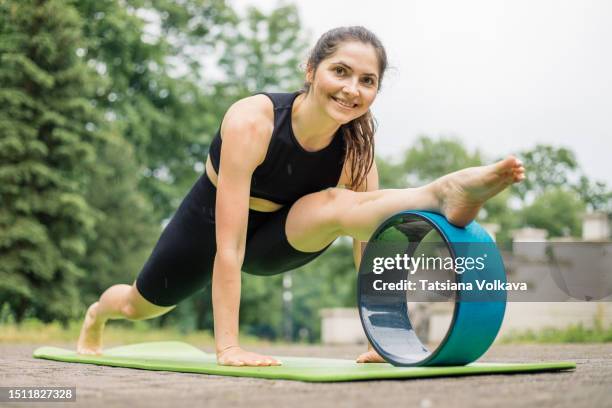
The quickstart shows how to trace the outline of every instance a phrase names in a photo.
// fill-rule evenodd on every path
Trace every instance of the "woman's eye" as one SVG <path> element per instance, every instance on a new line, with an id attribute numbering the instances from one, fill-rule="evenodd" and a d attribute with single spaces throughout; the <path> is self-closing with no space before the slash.
<path id="1" fill-rule="evenodd" d="M 335 71 L 337 74 L 341 74 L 344 73 L 344 68 L 342 67 L 337 67 L 336 66 Z"/>
<path id="2" fill-rule="evenodd" d="M 363 80 L 367 83 L 367 84 L 372 85 L 374 84 L 374 80 L 372 78 L 368 77 Z"/>

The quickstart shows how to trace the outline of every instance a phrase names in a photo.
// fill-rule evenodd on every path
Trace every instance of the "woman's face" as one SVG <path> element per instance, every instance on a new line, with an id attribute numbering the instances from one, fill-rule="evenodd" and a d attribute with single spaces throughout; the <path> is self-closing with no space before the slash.
<path id="1" fill-rule="evenodd" d="M 317 68 L 313 78 L 313 70 L 307 70 L 307 81 L 311 83 L 310 93 L 329 116 L 339 124 L 344 124 L 366 113 L 377 96 L 379 75 L 378 68 L 378 60 L 375 50 L 372 45 L 356 41 L 343 42 L 334 54 L 322 61 Z"/>

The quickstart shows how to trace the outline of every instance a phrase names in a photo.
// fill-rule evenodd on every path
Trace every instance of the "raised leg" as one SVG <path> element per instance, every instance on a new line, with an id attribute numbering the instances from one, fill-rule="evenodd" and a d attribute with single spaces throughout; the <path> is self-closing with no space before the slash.
<path id="1" fill-rule="evenodd" d="M 367 192 L 356 192 L 349 190 L 337 188 L 332 188 L 305 196 L 294 203 L 288 214 L 286 225 L 286 232 L 289 243 L 295 248 L 304 252 L 314 252 L 323 248 L 339 236 L 346 235 L 362 241 L 367 241 L 374 229 L 385 219 L 398 211 L 417 208 L 422 209 L 439 210 L 440 206 L 439 201 L 429 185 L 421 188 L 403 189 L 390 189 Z"/>
<path id="2" fill-rule="evenodd" d="M 466 225 L 475 218 L 479 210 L 486 200 L 495 195 L 515 182 L 521 181 L 525 176 L 521 161 L 511 156 L 492 165 L 464 169 L 445 176 L 423 187 L 404 189 L 389 189 L 367 192 L 355 192 L 348 190 L 333 188 L 305 196 L 294 203 L 289 212 L 286 224 L 286 232 L 289 243 L 296 249 L 306 252 L 314 252 L 323 248 L 340 235 L 347 235 L 365 242 L 381 222 L 388 217 L 400 211 L 412 209 L 417 209 L 438 211 L 444 214 L 450 222 L 460 226 Z"/>
<path id="3" fill-rule="evenodd" d="M 163 315 L 171 310 L 176 306 L 163 307 L 155 305 L 146 300 L 138 291 L 135 283 L 132 285 L 121 284 L 112 286 L 103 293 L 98 301 L 92 304 L 87 310 L 77 345 L 77 353 L 82 354 L 101 354 L 102 348 L 102 336 L 106 321 L 114 319 L 143 320 Z"/>

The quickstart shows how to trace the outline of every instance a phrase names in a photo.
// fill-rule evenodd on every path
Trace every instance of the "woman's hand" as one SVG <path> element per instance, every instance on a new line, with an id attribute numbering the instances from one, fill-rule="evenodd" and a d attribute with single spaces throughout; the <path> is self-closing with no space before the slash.
<path id="1" fill-rule="evenodd" d="M 272 357 L 246 351 L 238 346 L 231 346 L 217 353 L 217 362 L 219 365 L 234 366 L 272 366 L 281 365 L 282 363 Z"/>

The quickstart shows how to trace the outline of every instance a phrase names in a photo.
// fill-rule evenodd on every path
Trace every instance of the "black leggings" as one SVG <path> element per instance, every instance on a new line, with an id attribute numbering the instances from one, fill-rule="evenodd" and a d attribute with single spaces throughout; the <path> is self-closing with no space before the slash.
<path id="1" fill-rule="evenodd" d="M 204 173 L 194 185 L 165 229 L 139 275 L 136 281 L 137 288 L 144 298 L 157 306 L 172 306 L 207 286 L 211 281 L 216 248 L 215 225 L 215 214 L 216 188 Z M 324 252 L 330 245 L 317 252 L 304 252 L 294 249 L 287 240 L 285 229 L 286 219 L 291 205 L 287 205 L 276 212 L 262 212 L 249 210 L 247 236 L 244 262 L 242 268 L 244 272 L 257 275 L 270 275 L 282 273 L 306 264 Z"/>

